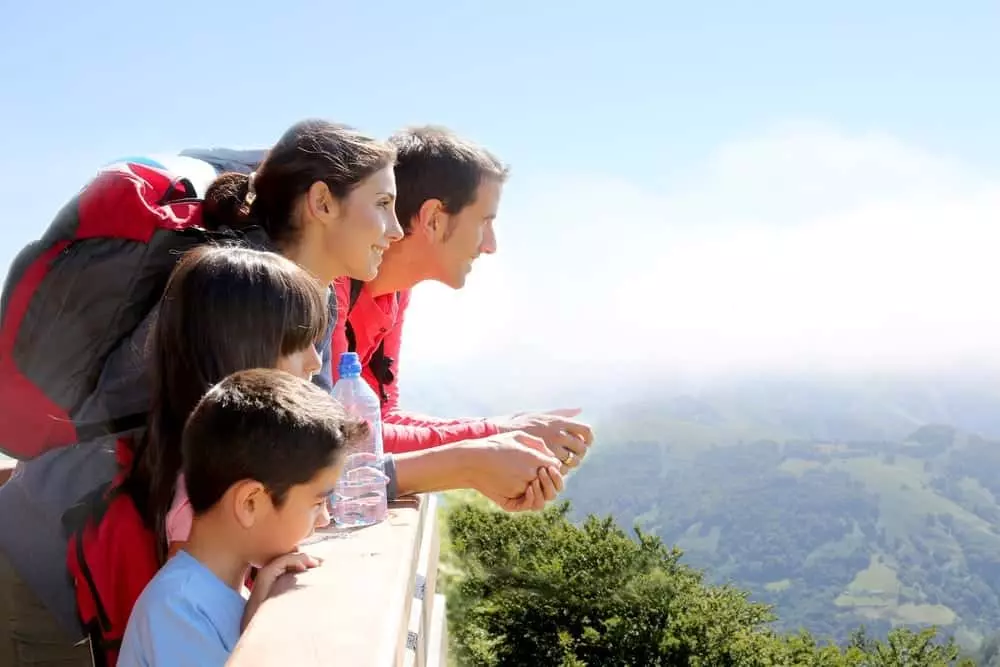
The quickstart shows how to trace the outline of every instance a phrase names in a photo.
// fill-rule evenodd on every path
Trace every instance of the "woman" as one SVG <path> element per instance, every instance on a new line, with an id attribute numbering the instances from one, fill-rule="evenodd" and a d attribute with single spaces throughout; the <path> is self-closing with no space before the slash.
<path id="1" fill-rule="evenodd" d="M 377 269 L 382 250 L 401 233 L 393 211 L 395 188 L 392 173 L 393 152 L 388 146 L 343 127 L 320 121 L 305 121 L 288 130 L 253 177 L 224 175 L 207 194 L 204 209 L 206 226 L 243 228 L 251 238 L 286 255 L 312 276 L 317 285 L 325 285 L 340 274 L 369 279 Z M 20 466 L 12 479 L 0 489 L 0 665 L 90 665 L 90 654 L 77 619 L 73 589 L 65 573 L 66 539 L 61 522 L 65 511 L 115 474 L 114 440 L 105 439 L 62 448 Z M 545 501 L 534 490 L 529 498 L 514 482 L 527 460 L 549 461 L 536 440 L 524 439 L 521 445 L 512 438 L 467 444 L 396 461 L 394 480 L 400 493 L 467 487 L 477 488 L 509 509 L 536 507 Z M 148 516 L 155 519 L 152 508 L 166 506 L 172 496 L 174 477 L 159 470 L 178 470 L 176 456 L 169 448 L 143 448 L 135 472 L 152 480 L 146 492 Z M 113 369 L 145 366 L 145 343 L 156 316 L 154 312 L 107 360 L 104 374 L 114 377 Z M 129 401 L 140 404 L 147 395 L 144 385 L 102 383 L 94 402 Z M 316 382 L 330 386 L 328 335 L 323 336 L 322 368 Z M 245 321 L 245 329 L 231 333 L 235 337 L 248 337 L 260 324 Z M 233 339 L 212 338 L 220 351 L 234 344 Z M 177 424 L 164 424 L 164 442 Z"/>

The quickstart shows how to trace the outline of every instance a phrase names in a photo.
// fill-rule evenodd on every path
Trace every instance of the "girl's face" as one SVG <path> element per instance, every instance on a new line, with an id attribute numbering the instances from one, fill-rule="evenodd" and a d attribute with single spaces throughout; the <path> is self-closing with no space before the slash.
<path id="1" fill-rule="evenodd" d="M 277 369 L 293 374 L 300 378 L 307 380 L 311 380 L 313 375 L 321 369 L 322 365 L 322 360 L 315 346 L 311 344 L 304 349 L 294 353 L 280 357 L 277 363 Z"/>

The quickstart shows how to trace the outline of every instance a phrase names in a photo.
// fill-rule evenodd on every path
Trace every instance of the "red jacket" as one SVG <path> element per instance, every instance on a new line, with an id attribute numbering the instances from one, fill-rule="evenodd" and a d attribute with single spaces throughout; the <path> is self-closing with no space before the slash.
<path id="1" fill-rule="evenodd" d="M 347 316 L 350 303 L 350 280 L 345 278 L 335 281 L 338 316 L 332 339 L 331 357 L 334 382 L 337 378 L 337 366 L 340 355 L 348 350 L 345 326 L 349 318 L 355 337 L 356 349 L 363 367 L 363 376 L 377 393 L 379 385 L 368 364 L 379 345 L 383 344 L 384 355 L 392 359 L 393 382 L 383 385 L 385 397 L 382 405 L 384 450 L 392 454 L 423 449 L 456 441 L 484 437 L 498 433 L 498 429 L 484 419 L 443 419 L 402 412 L 398 409 L 399 385 L 399 358 L 404 316 L 410 297 L 410 290 L 390 294 L 373 297 L 366 287 L 361 290 L 359 297 Z"/>

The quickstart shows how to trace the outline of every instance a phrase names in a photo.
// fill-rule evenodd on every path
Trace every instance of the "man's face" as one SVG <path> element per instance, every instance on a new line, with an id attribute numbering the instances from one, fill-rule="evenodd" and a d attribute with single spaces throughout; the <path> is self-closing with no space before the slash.
<path id="1" fill-rule="evenodd" d="M 494 221 L 496 217 L 502 192 L 502 183 L 495 179 L 486 179 L 479 185 L 475 199 L 458 213 L 449 215 L 437 246 L 437 259 L 438 269 L 436 279 L 455 289 L 463 287 L 474 262 L 481 254 L 491 254 L 496 252 L 497 244 L 494 228 Z"/>

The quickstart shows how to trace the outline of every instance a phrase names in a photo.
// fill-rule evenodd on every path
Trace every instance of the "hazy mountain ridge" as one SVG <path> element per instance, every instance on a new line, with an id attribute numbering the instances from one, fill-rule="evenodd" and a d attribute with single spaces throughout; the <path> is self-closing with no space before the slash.
<path id="1" fill-rule="evenodd" d="M 496 414 L 532 408 L 575 406 L 585 408 L 585 417 L 598 427 L 599 445 L 637 438 L 647 431 L 654 434 L 665 429 L 672 438 L 681 427 L 702 429 L 701 437 L 680 444 L 725 444 L 764 437 L 866 440 L 901 439 L 924 424 L 938 423 L 1000 439 L 1000 369 L 965 369 L 915 373 L 848 374 L 812 373 L 704 377 L 676 375 L 665 371 L 624 369 L 617 373 L 587 372 L 587 368 L 574 368 L 572 378 L 562 372 L 508 365 L 499 368 L 486 359 L 477 367 L 415 368 L 402 385 L 402 404 L 409 409 L 435 414 Z"/>

